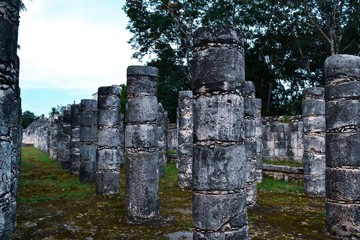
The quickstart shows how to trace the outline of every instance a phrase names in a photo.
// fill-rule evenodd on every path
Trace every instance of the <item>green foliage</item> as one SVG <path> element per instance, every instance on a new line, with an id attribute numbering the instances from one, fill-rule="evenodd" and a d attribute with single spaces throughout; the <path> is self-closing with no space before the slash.
<path id="1" fill-rule="evenodd" d="M 50 112 L 48 113 L 49 115 L 49 117 L 51 117 L 55 115 L 56 114 L 61 114 L 61 115 L 63 114 L 65 109 L 66 109 L 66 106 L 57 105 L 56 107 L 52 107 Z"/>
<path id="2" fill-rule="evenodd" d="M 126 1 L 124 9 L 130 20 L 127 27 L 133 35 L 129 42 L 135 51 L 133 57 L 141 59 L 145 56 L 153 57 L 149 63 L 160 68 L 159 86 L 159 98 L 164 107 L 169 113 L 170 118 L 173 123 L 177 104 L 177 91 L 190 88 L 191 78 L 192 41 L 194 32 L 198 27 L 210 25 L 231 25 L 240 29 L 243 33 L 246 67 L 246 80 L 253 81 L 256 86 L 256 96 L 263 101 L 263 115 L 291 115 L 301 113 L 301 93 L 305 87 L 323 85 L 323 63 L 327 56 L 337 53 L 360 54 L 360 47 L 357 43 L 360 36 L 360 3 L 356 1 L 324 1 L 320 0 L 302 1 L 261 1 L 192 0 L 188 1 L 182 0 L 173 1 L 169 0 L 144 0 L 140 1 Z"/>
<path id="3" fill-rule="evenodd" d="M 22 125 L 23 129 L 24 129 L 29 126 L 32 122 L 38 119 L 38 117 L 32 112 L 27 110 L 23 112 L 22 113 Z"/>

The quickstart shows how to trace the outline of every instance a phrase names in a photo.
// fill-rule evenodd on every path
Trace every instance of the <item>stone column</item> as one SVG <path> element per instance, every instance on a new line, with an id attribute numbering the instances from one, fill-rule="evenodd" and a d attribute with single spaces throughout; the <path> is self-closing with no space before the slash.
<path id="1" fill-rule="evenodd" d="M 326 166 L 325 157 L 325 133 L 326 129 L 325 122 L 325 111 L 324 88 L 316 87 L 305 89 L 303 92 L 302 111 L 303 119 L 304 143 L 304 153 L 303 157 L 304 171 L 304 189 L 306 194 L 313 196 L 325 196 L 325 164 Z"/>
<path id="2" fill-rule="evenodd" d="M 257 153 L 256 158 L 256 178 L 258 183 L 262 182 L 263 176 L 263 143 L 262 139 L 263 133 L 262 117 L 261 113 L 262 107 L 262 100 L 260 99 L 255 99 L 255 114 L 256 134 L 255 138 L 256 140 Z"/>
<path id="3" fill-rule="evenodd" d="M 180 189 L 192 189 L 192 172 L 193 150 L 193 96 L 192 91 L 180 91 L 178 97 L 177 122 L 178 138 L 177 157 L 178 179 L 178 185 Z"/>
<path id="4" fill-rule="evenodd" d="M 348 55 L 335 55 L 326 59 L 324 68 L 325 80 L 326 124 L 326 196 L 327 200 L 326 207 L 326 215 L 328 232 L 341 238 L 356 239 L 360 238 L 360 189 L 359 185 L 360 181 L 360 132 L 359 134 L 360 123 L 360 57 Z"/>
<path id="5" fill-rule="evenodd" d="M 121 118 L 120 114 L 121 108 L 120 99 L 121 91 L 119 87 L 111 86 L 107 87 L 100 87 L 98 90 L 98 115 L 97 134 L 98 138 L 97 145 L 96 174 L 96 191 L 98 195 L 111 195 L 120 192 L 120 166 L 122 162 L 121 153 L 121 135 L 122 135 L 120 127 Z"/>
<path id="6" fill-rule="evenodd" d="M 61 164 L 61 163 L 63 156 L 63 144 L 62 140 L 63 130 L 63 115 L 58 115 L 57 130 L 57 136 L 56 134 L 55 139 L 57 147 L 57 152 L 56 154 L 57 158 L 55 160 Z"/>
<path id="7" fill-rule="evenodd" d="M 97 101 L 92 99 L 82 99 L 80 105 L 80 162 L 79 177 L 80 181 L 85 182 L 95 182 L 96 164 L 96 155 L 97 129 Z"/>
<path id="8" fill-rule="evenodd" d="M 244 100 L 241 92 L 245 79 L 244 52 L 240 33 L 236 29 L 229 27 L 211 27 L 207 28 L 201 28 L 195 32 L 194 45 L 193 86 L 194 99 L 193 124 L 194 138 L 193 161 L 193 213 L 194 239 L 248 239 L 247 209 L 246 204 L 245 177 L 246 162 L 245 157 L 245 148 L 243 140 Z"/>
<path id="9" fill-rule="evenodd" d="M 129 66 L 127 70 L 127 102 L 125 118 L 125 140 L 126 162 L 126 214 L 128 222 L 134 224 L 138 224 L 156 222 L 159 218 L 159 203 L 158 190 L 159 174 L 157 124 L 158 113 L 157 88 L 157 83 L 158 69 L 153 67 L 139 66 Z"/>
<path id="10" fill-rule="evenodd" d="M 80 104 L 74 104 L 72 105 L 71 106 L 71 132 L 70 153 L 70 173 L 77 175 L 79 174 L 80 162 Z"/>
<path id="11" fill-rule="evenodd" d="M 164 170 L 166 163 L 166 140 L 167 142 L 166 136 L 167 118 L 165 118 L 165 111 L 161 103 L 159 103 L 158 106 L 158 142 L 159 162 L 159 174 L 160 178 L 164 176 Z"/>
<path id="12" fill-rule="evenodd" d="M 57 148 L 58 142 L 57 143 L 58 127 L 58 117 L 60 117 L 56 114 L 50 118 L 49 136 L 49 155 L 51 159 L 56 160 L 57 158 L 58 152 Z"/>
<path id="13" fill-rule="evenodd" d="M 256 109 L 255 86 L 252 81 L 246 81 L 244 85 L 243 91 L 244 101 L 244 138 L 246 158 L 246 169 L 245 173 L 246 179 L 246 183 L 247 203 L 248 207 L 256 206 L 257 190 L 256 168 L 257 162 L 257 150 L 256 127 Z"/>
<path id="14" fill-rule="evenodd" d="M 62 150 L 61 165 L 63 169 L 69 169 L 70 167 L 70 151 L 71 131 L 71 109 L 66 109 L 64 110 L 62 122 L 62 131 L 60 139 L 62 146 Z"/>
<path id="15" fill-rule="evenodd" d="M 19 125 L 21 118 L 19 114 L 21 110 L 20 103 L 20 91 L 18 79 L 19 69 L 19 60 L 17 56 L 17 44 L 19 17 L 20 0 L 4 0 L 0 2 L 0 95 L 0 239 L 8 240 L 15 229 L 16 223 L 16 206 L 17 184 L 19 165 L 19 142 L 21 139 L 21 125 Z"/>

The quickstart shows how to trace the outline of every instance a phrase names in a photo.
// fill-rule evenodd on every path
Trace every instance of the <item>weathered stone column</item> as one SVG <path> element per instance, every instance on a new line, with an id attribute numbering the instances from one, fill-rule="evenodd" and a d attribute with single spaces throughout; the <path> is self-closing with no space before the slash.
<path id="1" fill-rule="evenodd" d="M 127 102 L 125 118 L 125 140 L 126 162 L 126 213 L 128 221 L 133 224 L 138 224 L 156 222 L 159 218 L 159 202 L 158 191 L 159 173 L 157 125 L 158 112 L 157 89 L 157 83 L 158 69 L 153 67 L 139 66 L 129 66 L 127 70 Z"/>
<path id="2" fill-rule="evenodd" d="M 57 158 L 55 160 L 61 164 L 61 161 L 63 153 L 63 144 L 61 140 L 62 140 L 63 130 L 62 124 L 63 122 L 63 115 L 59 114 L 57 120 L 58 118 L 57 127 L 57 136 L 56 134 L 55 139 L 57 147 L 57 152 L 56 154 Z"/>
<path id="3" fill-rule="evenodd" d="M 159 174 L 160 178 L 164 176 L 164 169 L 167 161 L 166 154 L 166 140 L 167 142 L 166 135 L 167 119 L 165 115 L 165 111 L 161 103 L 159 103 L 158 106 L 158 142 L 159 162 Z"/>
<path id="4" fill-rule="evenodd" d="M 256 124 L 256 104 L 257 102 L 255 96 L 255 85 L 250 81 L 246 81 L 243 88 L 244 104 L 244 138 L 246 158 L 246 172 L 245 170 L 246 182 L 247 204 L 248 208 L 256 205 L 257 191 L 256 167 L 257 165 L 257 153 Z"/>
<path id="5" fill-rule="evenodd" d="M 98 195 L 111 195 L 120 191 L 120 166 L 122 162 L 121 153 L 121 139 L 120 124 L 121 118 L 120 114 L 121 108 L 120 99 L 121 91 L 119 87 L 110 86 L 108 87 L 100 87 L 98 90 L 98 115 L 97 134 L 98 138 L 97 145 L 96 174 L 96 191 Z"/>
<path id="6" fill-rule="evenodd" d="M 262 100 L 260 99 L 255 99 L 255 114 L 256 134 L 255 138 L 256 140 L 256 146 L 257 150 L 256 161 L 256 178 L 258 183 L 262 182 L 263 176 L 263 143 L 262 138 L 263 134 L 262 115 L 261 116 L 262 104 Z"/>
<path id="7" fill-rule="evenodd" d="M 8 240 L 15 229 L 16 223 L 16 203 L 18 171 L 19 167 L 19 142 L 21 139 L 21 125 L 19 125 L 21 118 L 19 114 L 21 110 L 20 103 L 20 91 L 18 79 L 19 69 L 19 60 L 17 56 L 17 44 L 19 17 L 20 0 L 4 0 L 0 2 L 0 239 Z"/>
<path id="8" fill-rule="evenodd" d="M 304 189 L 306 194 L 313 196 L 325 196 L 325 139 L 326 126 L 325 125 L 325 111 L 324 88 L 315 87 L 306 89 L 303 92 L 302 110 L 303 118 L 304 142 L 304 153 L 303 157 L 304 171 Z"/>
<path id="9" fill-rule="evenodd" d="M 360 189 L 359 185 L 360 181 L 360 132 L 359 134 L 360 125 L 360 57 L 348 55 L 335 55 L 326 59 L 324 68 L 325 78 L 326 123 L 326 196 L 327 200 L 326 209 L 327 228 L 329 233 L 338 237 L 352 239 L 360 239 Z"/>
<path id="10" fill-rule="evenodd" d="M 62 148 L 61 151 L 61 159 L 59 159 L 60 162 L 63 169 L 69 169 L 70 167 L 70 151 L 71 131 L 71 110 L 67 108 L 67 109 L 64 110 L 61 126 L 62 131 L 60 136 L 59 139 L 61 143 Z"/>
<path id="11" fill-rule="evenodd" d="M 95 182 L 96 164 L 96 155 L 97 131 L 97 101 L 92 99 L 82 99 L 80 105 L 80 159 L 79 180 L 83 182 Z"/>
<path id="12" fill-rule="evenodd" d="M 194 139 L 193 162 L 193 213 L 194 239 L 248 239 L 248 234 L 245 179 L 246 162 L 245 157 L 245 148 L 243 140 L 244 100 L 241 92 L 245 79 L 244 52 L 240 33 L 236 29 L 229 27 L 210 27 L 208 28 L 201 28 L 195 32 L 194 45 L 193 86 L 194 100 L 193 123 Z"/>
<path id="13" fill-rule="evenodd" d="M 193 96 L 192 91 L 180 91 L 178 97 L 177 122 L 178 138 L 177 157 L 178 179 L 178 185 L 180 189 L 192 189 L 192 172 L 193 150 Z"/>
<path id="14" fill-rule="evenodd" d="M 49 133 L 48 132 L 49 138 L 49 155 L 51 159 L 56 160 L 57 158 L 58 152 L 57 148 L 58 144 L 57 140 L 58 132 L 58 120 L 59 116 L 56 114 L 50 118 L 50 122 Z"/>
<path id="15" fill-rule="evenodd" d="M 80 104 L 74 104 L 72 105 L 71 106 L 71 132 L 70 153 L 70 173 L 77 175 L 79 174 L 80 162 Z"/>

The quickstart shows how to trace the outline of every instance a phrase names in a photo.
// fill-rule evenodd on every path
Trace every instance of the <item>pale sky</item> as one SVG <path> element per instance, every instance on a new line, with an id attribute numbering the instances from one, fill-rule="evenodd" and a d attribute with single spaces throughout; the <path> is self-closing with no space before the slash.
<path id="1" fill-rule="evenodd" d="M 79 103 L 81 99 L 91 98 L 92 94 L 96 92 L 99 87 L 126 83 L 126 68 L 130 65 L 142 65 L 136 60 L 131 58 L 133 51 L 127 41 L 131 38 L 131 34 L 126 28 L 128 21 L 127 17 L 122 8 L 126 0 L 73 0 L 69 1 L 61 0 L 24 0 L 27 10 L 21 13 L 18 43 L 21 47 L 18 53 L 20 60 L 20 82 L 23 111 L 28 110 L 34 112 L 37 116 L 43 114 L 47 115 L 51 108 L 60 105 Z"/>

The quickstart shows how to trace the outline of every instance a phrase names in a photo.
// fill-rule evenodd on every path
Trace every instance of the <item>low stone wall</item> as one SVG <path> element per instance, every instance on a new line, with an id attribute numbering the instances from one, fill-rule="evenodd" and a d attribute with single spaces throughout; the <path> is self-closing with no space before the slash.
<path id="1" fill-rule="evenodd" d="M 263 164 L 263 175 L 269 177 L 270 177 L 276 180 L 282 180 L 292 182 L 302 182 L 304 181 L 303 168 L 301 167 L 296 167 L 284 166 L 267 164 Z"/>
<path id="2" fill-rule="evenodd" d="M 271 159 L 288 160 L 292 160 L 296 162 L 302 162 L 304 152 L 303 139 L 303 122 L 301 116 L 296 116 L 286 117 L 282 116 L 280 117 L 264 117 L 262 121 L 263 123 L 263 133 L 262 137 L 263 145 L 263 159 Z"/>

